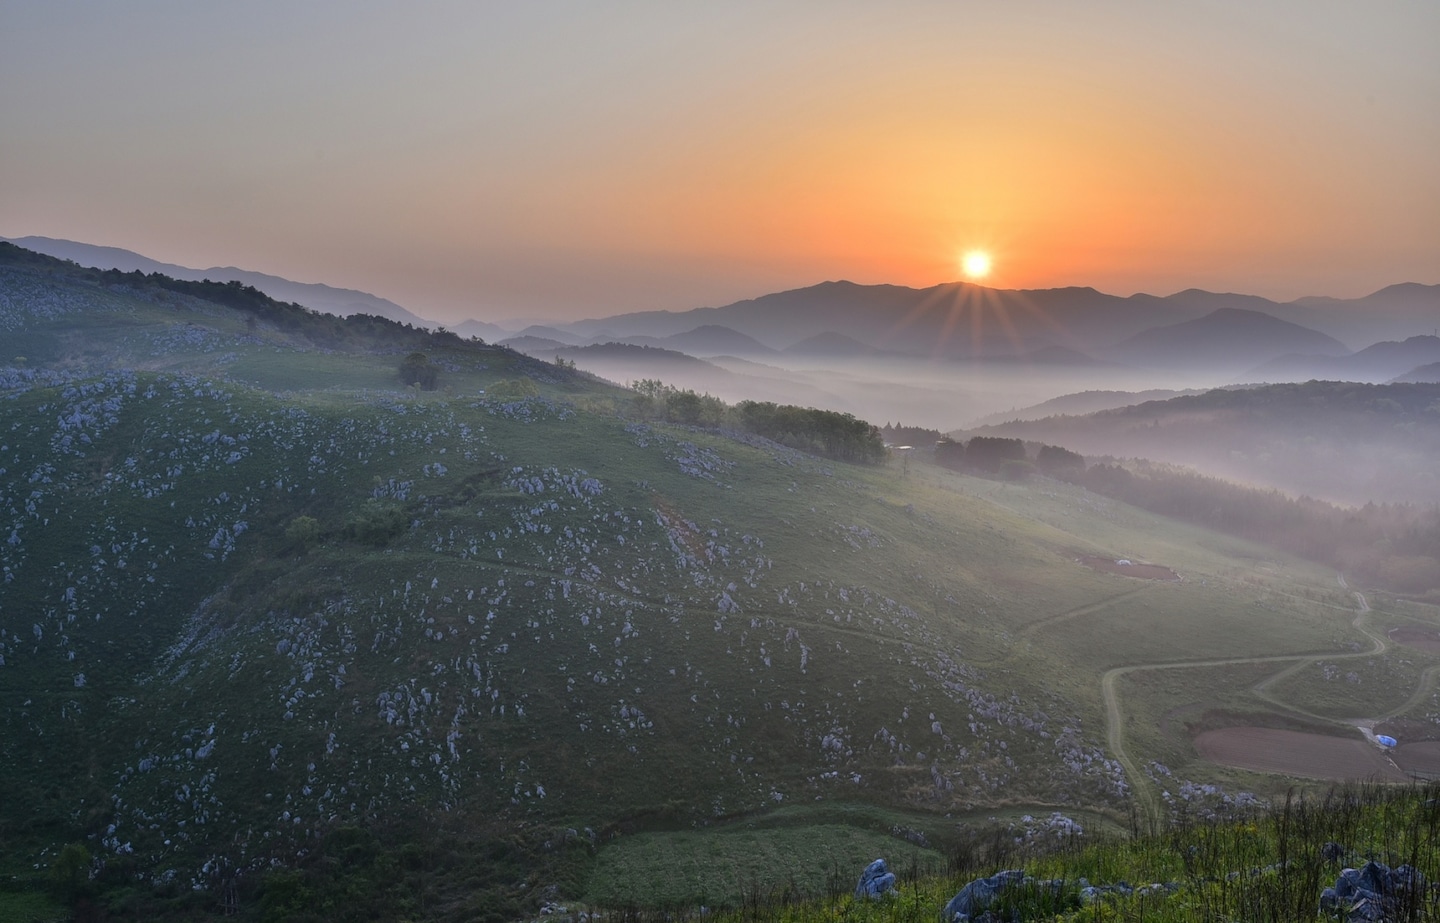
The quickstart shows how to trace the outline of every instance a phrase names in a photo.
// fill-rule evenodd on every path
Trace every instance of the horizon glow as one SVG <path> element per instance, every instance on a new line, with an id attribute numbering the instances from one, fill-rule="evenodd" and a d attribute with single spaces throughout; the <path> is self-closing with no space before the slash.
<path id="1" fill-rule="evenodd" d="M 892 8 L 810 3 L 692 8 L 661 4 L 482 6 L 451 1 L 372 9 L 334 2 L 197 6 L 87 2 L 4 5 L 0 32 L 1 152 L 0 237 L 39 235 L 116 246 L 193 268 L 227 265 L 373 292 L 434 320 L 571 319 L 650 309 L 687 310 L 834 279 L 925 287 L 957 278 L 956 241 L 983 241 L 1002 256 L 984 282 L 1002 288 L 1089 286 L 1117 294 L 1205 288 L 1288 300 L 1305 295 L 1359 296 L 1397 282 L 1440 283 L 1440 72 L 1434 53 L 1440 6 L 1416 3 L 1376 10 L 1339 2 L 1216 3 L 1198 11 L 1131 2 L 1031 7 L 905 4 Z"/>

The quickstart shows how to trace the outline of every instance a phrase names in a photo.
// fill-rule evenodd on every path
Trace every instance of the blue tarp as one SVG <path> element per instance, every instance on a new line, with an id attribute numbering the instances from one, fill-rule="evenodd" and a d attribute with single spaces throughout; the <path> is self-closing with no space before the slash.
<path id="1" fill-rule="evenodd" d="M 1383 747 L 1392 748 L 1396 746 L 1398 742 L 1395 738 L 1385 735 L 1377 735 L 1376 739 Z"/>

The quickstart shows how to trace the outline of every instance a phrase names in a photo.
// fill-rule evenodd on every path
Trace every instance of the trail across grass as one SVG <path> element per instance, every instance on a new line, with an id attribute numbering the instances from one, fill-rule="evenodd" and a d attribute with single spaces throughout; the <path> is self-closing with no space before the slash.
<path id="1" fill-rule="evenodd" d="M 1366 729 L 1383 720 L 1404 713 L 1419 704 L 1434 685 L 1440 666 L 1431 666 L 1423 672 L 1416 689 L 1403 705 L 1381 716 L 1346 721 L 1320 715 L 1282 700 L 1268 692 L 1269 687 L 1322 658 L 1332 660 L 1367 658 L 1385 653 L 1394 644 L 1387 637 L 1370 629 L 1367 617 L 1372 610 L 1363 594 L 1356 592 L 1357 610 L 1352 626 L 1372 641 L 1371 649 L 1359 652 L 1337 652 L 1320 655 L 1282 655 L 1139 664 L 1112 668 L 1102 676 L 1101 688 L 1106 708 L 1106 736 L 1109 748 L 1125 769 L 1148 830 L 1157 830 L 1164 820 L 1161 806 L 1148 777 L 1141 771 L 1125 748 L 1124 719 L 1116 684 L 1119 677 L 1138 671 L 1184 669 L 1275 663 L 1292 663 L 1292 665 L 1253 685 L 1251 691 L 1269 704 L 1312 720 L 1346 728 L 1359 727 Z"/>

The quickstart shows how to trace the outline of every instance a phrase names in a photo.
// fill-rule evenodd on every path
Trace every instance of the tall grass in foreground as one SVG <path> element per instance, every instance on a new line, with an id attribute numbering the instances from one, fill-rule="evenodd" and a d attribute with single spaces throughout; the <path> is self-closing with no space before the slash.
<path id="1" fill-rule="evenodd" d="M 706 915 L 717 923 L 819 923 L 824 920 L 863 923 L 934 923 L 948 900 L 968 882 L 1006 868 L 1023 868 L 1029 876 L 1050 881 L 1049 886 L 1015 893 L 994 909 L 1005 919 L 1029 921 L 1148 921 L 1152 923 L 1210 923 L 1214 921 L 1309 921 L 1344 918 L 1319 912 L 1320 897 L 1345 867 L 1358 867 L 1372 860 L 1390 867 L 1409 865 L 1423 873 L 1427 887 L 1402 896 L 1386 920 L 1440 921 L 1440 892 L 1433 883 L 1440 874 L 1440 783 L 1408 787 L 1356 786 L 1331 790 L 1323 795 L 1291 796 L 1267 810 L 1217 821 L 1184 816 L 1159 834 L 1127 839 L 1066 841 L 1042 854 L 1026 853 L 1012 842 L 979 837 L 954 852 L 948 873 L 940 876 L 910 875 L 903 867 L 897 894 L 881 901 L 857 901 L 850 895 L 855 882 L 836 873 L 824 895 L 801 895 L 790 889 L 748 896 L 742 906 Z M 636 910 L 610 912 L 608 920 L 647 923 L 663 915 Z M 1110 891 L 1082 900 L 1083 887 L 1123 885 L 1129 892 Z M 698 908 L 688 913 L 667 912 L 664 920 L 694 919 L 702 915 Z"/>

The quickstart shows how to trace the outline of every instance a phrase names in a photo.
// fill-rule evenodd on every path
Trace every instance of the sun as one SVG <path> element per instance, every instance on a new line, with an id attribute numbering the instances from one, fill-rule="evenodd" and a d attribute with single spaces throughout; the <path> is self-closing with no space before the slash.
<path id="1" fill-rule="evenodd" d="M 991 256 L 985 251 L 975 250 L 965 253 L 962 258 L 961 263 L 964 274 L 971 279 L 978 279 L 983 278 L 989 274 L 992 264 Z"/>

